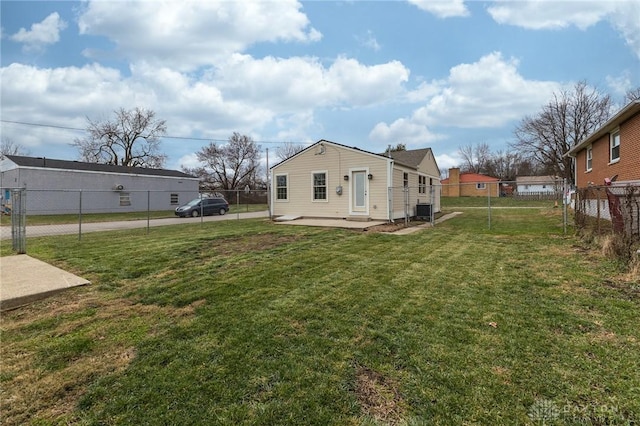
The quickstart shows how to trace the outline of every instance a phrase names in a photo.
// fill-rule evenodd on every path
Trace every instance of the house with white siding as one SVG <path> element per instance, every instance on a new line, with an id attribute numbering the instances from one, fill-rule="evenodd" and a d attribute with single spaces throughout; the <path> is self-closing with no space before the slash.
<path id="1" fill-rule="evenodd" d="M 392 221 L 403 218 L 416 216 L 418 207 L 427 205 L 431 212 L 440 212 L 440 172 L 431 148 L 378 154 L 322 139 L 309 147 L 276 165 L 270 169 L 271 191 L 271 211 L 274 217 L 331 218 L 353 220 L 379 220 Z"/>

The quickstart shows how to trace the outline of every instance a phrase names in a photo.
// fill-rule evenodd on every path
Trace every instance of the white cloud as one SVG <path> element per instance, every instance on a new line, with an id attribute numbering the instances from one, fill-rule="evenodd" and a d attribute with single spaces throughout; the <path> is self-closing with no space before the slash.
<path id="1" fill-rule="evenodd" d="M 307 57 L 295 57 L 287 59 L 268 57 L 261 59 L 255 59 L 247 55 L 235 54 L 226 62 L 221 64 L 214 74 L 217 86 L 229 97 L 246 99 L 258 105 L 268 105 L 276 111 L 294 111 L 301 108 L 330 107 L 350 107 L 371 105 L 388 101 L 404 91 L 403 84 L 408 80 L 409 72 L 399 61 L 393 61 L 378 65 L 366 66 L 353 59 L 339 57 L 327 69 L 317 58 Z"/>
<path id="2" fill-rule="evenodd" d="M 640 3 L 636 0 L 596 1 L 568 1 L 546 0 L 524 0 L 520 1 L 497 1 L 487 9 L 489 13 L 496 22 L 535 30 L 550 29 L 560 29 L 575 26 L 583 31 L 603 20 L 607 20 L 625 39 L 630 48 L 640 57 Z"/>
<path id="3" fill-rule="evenodd" d="M 425 11 L 431 13 L 440 18 L 461 17 L 469 16 L 469 12 L 464 3 L 464 0 L 407 0 L 412 4 Z"/>
<path id="4" fill-rule="evenodd" d="M 202 166 L 202 163 L 198 160 L 197 155 L 196 153 L 190 153 L 179 158 L 177 162 L 178 168 L 186 167 L 187 168 L 194 168 Z"/>
<path id="5" fill-rule="evenodd" d="M 372 30 L 368 30 L 365 36 L 355 36 L 358 43 L 367 48 L 377 52 L 381 49 L 381 47 L 373 34 Z"/>
<path id="6" fill-rule="evenodd" d="M 633 88 L 633 84 L 631 80 L 631 76 L 628 71 L 616 76 L 606 76 L 606 81 L 608 86 L 612 91 L 612 92 L 621 97 L 625 95 L 627 91 Z"/>
<path id="7" fill-rule="evenodd" d="M 310 28 L 307 16 L 301 12 L 301 4 L 295 0 L 275 1 L 220 1 L 216 2 L 182 1 L 155 2 L 151 1 L 94 1 L 89 3 L 79 18 L 80 34 L 104 35 L 116 44 L 119 53 L 133 62 L 141 60 L 152 64 L 184 70 L 191 70 L 203 65 L 213 65 L 223 57 L 235 52 L 241 52 L 255 43 L 280 41 L 305 43 L 319 40 L 322 36 L 316 29 Z"/>
<path id="8" fill-rule="evenodd" d="M 461 158 L 455 154 L 450 155 L 448 154 L 444 154 L 440 155 L 435 155 L 436 161 L 441 172 L 445 172 L 450 168 L 460 166 L 463 162 Z"/>
<path id="9" fill-rule="evenodd" d="M 514 59 L 505 60 L 498 51 L 480 58 L 479 62 L 458 65 L 452 68 L 447 79 L 434 82 L 430 85 L 422 85 L 419 89 L 422 94 L 433 94 L 424 105 L 414 111 L 411 117 L 398 119 L 390 125 L 378 122 L 369 136 L 374 140 L 401 141 L 413 136 L 414 140 L 424 137 L 424 141 L 437 140 L 437 136 L 430 129 L 439 127 L 478 128 L 498 128 L 537 110 L 548 101 L 553 92 L 561 88 L 558 83 L 553 82 L 525 80 L 517 71 L 518 61 Z"/>
<path id="10" fill-rule="evenodd" d="M 30 30 L 22 28 L 16 33 L 11 36 L 10 39 L 19 43 L 23 43 L 26 50 L 39 50 L 45 47 L 44 46 L 57 43 L 60 39 L 60 32 L 66 28 L 67 24 L 62 20 L 56 11 L 45 18 L 42 22 L 33 24 Z"/>
<path id="11" fill-rule="evenodd" d="M 378 123 L 372 130 L 369 135 L 369 139 L 381 145 L 390 144 L 405 143 L 410 147 L 414 145 L 424 147 L 425 143 L 433 142 L 442 138 L 441 136 L 431 133 L 427 126 L 411 119 L 400 118 L 389 125 L 385 123 Z"/>
<path id="12" fill-rule="evenodd" d="M 316 108 L 349 108 L 384 103 L 396 98 L 404 92 L 404 85 L 410 72 L 398 62 L 367 66 L 349 58 L 339 58 L 327 67 L 315 58 L 301 58 L 281 59 L 269 57 L 257 60 L 249 56 L 236 54 L 215 68 L 196 75 L 141 62 L 130 66 L 130 75 L 124 75 L 115 69 L 95 64 L 78 67 L 64 67 L 49 69 L 14 63 L 0 70 L 2 81 L 10 84 L 2 84 L 3 115 L 6 119 L 51 124 L 62 123 L 66 126 L 85 128 L 86 118 L 99 119 L 107 118 L 118 108 L 144 107 L 154 110 L 159 118 L 167 120 L 169 134 L 223 139 L 233 132 L 254 133 L 268 127 L 281 138 L 299 141 L 311 132 L 317 134 L 323 131 L 313 118 Z M 76 137 L 66 134 L 68 144 Z"/>

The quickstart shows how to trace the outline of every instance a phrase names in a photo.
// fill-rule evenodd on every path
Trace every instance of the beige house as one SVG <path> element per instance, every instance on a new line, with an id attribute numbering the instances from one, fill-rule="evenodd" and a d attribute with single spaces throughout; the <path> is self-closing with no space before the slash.
<path id="1" fill-rule="evenodd" d="M 430 148 L 377 154 L 325 140 L 321 140 L 271 168 L 271 209 L 273 216 L 332 218 L 356 220 L 382 220 L 391 221 L 416 215 L 416 205 L 428 205 L 432 212 L 440 212 L 440 171 Z"/>

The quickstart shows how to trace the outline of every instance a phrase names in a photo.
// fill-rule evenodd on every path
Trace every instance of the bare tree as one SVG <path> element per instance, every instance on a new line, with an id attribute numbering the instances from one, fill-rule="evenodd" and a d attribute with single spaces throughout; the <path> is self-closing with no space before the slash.
<path id="1" fill-rule="evenodd" d="M 292 142 L 285 142 L 285 143 L 277 147 L 275 151 L 276 156 L 282 161 L 287 159 L 304 150 L 304 145 L 300 144 L 296 144 Z"/>
<path id="2" fill-rule="evenodd" d="M 524 156 L 532 159 L 543 166 L 555 175 L 565 178 L 573 184 L 572 159 L 564 156 L 566 152 L 598 128 L 609 118 L 611 113 L 612 101 L 609 95 L 604 95 L 589 86 L 583 81 L 576 84 L 571 91 L 562 91 L 554 95 L 552 100 L 536 115 L 532 117 L 525 117 L 517 126 L 514 132 L 516 140 L 511 146 Z"/>
<path id="3" fill-rule="evenodd" d="M 486 174 L 490 176 L 496 177 L 504 181 L 514 181 L 518 173 L 518 169 L 522 162 L 522 160 L 517 152 L 499 150 L 492 154 L 486 164 Z"/>
<path id="4" fill-rule="evenodd" d="M 166 134 L 166 121 L 155 119 L 155 111 L 136 107 L 133 111 L 121 108 L 115 112 L 114 120 L 94 121 L 88 118 L 87 135 L 84 139 L 75 139 L 72 145 L 79 149 L 81 160 L 94 163 L 153 168 L 162 168 L 167 157 L 159 152 L 160 138 Z"/>
<path id="5" fill-rule="evenodd" d="M 490 146 L 486 143 L 482 143 L 475 145 L 468 145 L 459 147 L 458 154 L 462 157 L 464 162 L 461 168 L 463 172 L 472 173 L 486 173 L 486 166 L 491 157 Z"/>
<path id="6" fill-rule="evenodd" d="M 625 103 L 629 103 L 638 100 L 640 100 L 640 87 L 636 87 L 636 88 L 628 90 L 625 95 Z"/>
<path id="7" fill-rule="evenodd" d="M 226 144 L 219 145 L 213 142 L 206 146 L 196 153 L 198 159 L 204 165 L 196 168 L 183 168 L 184 172 L 200 177 L 202 188 L 209 190 L 231 190 L 243 188 L 247 185 L 251 187 L 256 185 L 260 162 L 261 147 L 254 142 L 250 137 L 234 132 Z"/>
<path id="8" fill-rule="evenodd" d="M 15 142 L 11 139 L 7 137 L 3 136 L 0 145 L 0 159 L 4 159 L 6 155 L 29 155 L 29 151 L 24 148 L 21 144 Z"/>

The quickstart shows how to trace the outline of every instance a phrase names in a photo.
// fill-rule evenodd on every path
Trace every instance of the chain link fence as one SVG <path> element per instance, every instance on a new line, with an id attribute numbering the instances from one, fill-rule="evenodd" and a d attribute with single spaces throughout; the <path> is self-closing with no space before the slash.
<path id="1" fill-rule="evenodd" d="M 569 223 L 570 193 L 568 182 L 559 179 L 551 179 L 547 181 L 538 179 L 533 185 L 530 181 L 525 184 L 515 181 L 504 181 L 492 180 L 468 182 L 447 183 L 442 185 L 441 210 L 446 213 L 457 211 L 474 213 L 474 217 L 478 218 L 477 229 L 494 229 L 499 226 L 516 233 L 523 220 L 528 215 L 558 215 L 558 229 L 560 233 L 566 233 Z"/>
<path id="2" fill-rule="evenodd" d="M 640 185 L 617 185 L 613 186 L 593 186 L 576 191 L 575 208 L 575 217 L 576 227 L 583 233 L 589 233 L 597 235 L 613 234 L 619 236 L 630 244 L 640 243 Z"/>
<path id="3" fill-rule="evenodd" d="M 192 201 L 210 198 L 224 198 L 229 204 L 228 210 L 224 208 L 224 214 L 233 216 L 237 219 L 248 217 L 268 217 L 268 195 L 266 190 L 241 190 L 208 192 L 186 191 L 181 192 L 169 191 L 101 191 L 79 190 L 37 190 L 14 188 L 0 188 L 2 199 L 0 225 L 0 240 L 12 240 L 14 250 L 20 253 L 26 253 L 25 237 L 65 234 L 77 234 L 80 239 L 84 233 L 100 230 L 113 229 L 149 228 L 156 226 L 195 219 L 179 219 L 175 209 Z M 222 212 L 220 208 L 215 211 L 200 210 L 196 220 L 202 222 L 216 219 Z"/>

